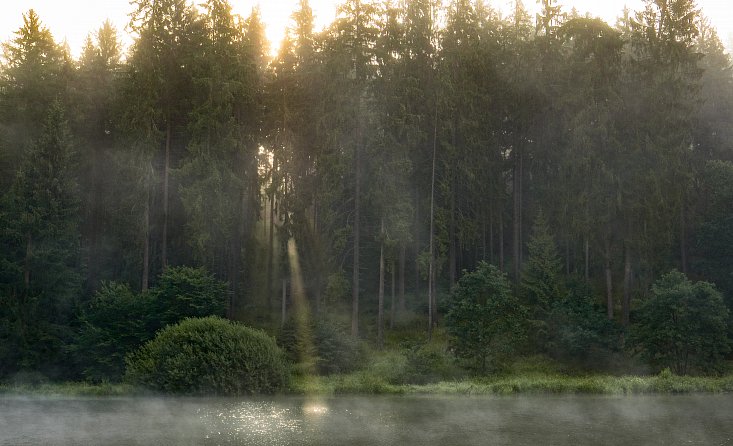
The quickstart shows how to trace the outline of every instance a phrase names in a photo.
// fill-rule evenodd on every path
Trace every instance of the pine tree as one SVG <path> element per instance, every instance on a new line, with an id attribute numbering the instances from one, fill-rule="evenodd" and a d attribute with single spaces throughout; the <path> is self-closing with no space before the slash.
<path id="1" fill-rule="evenodd" d="M 7 230 L 3 231 L 1 261 L 4 278 L 0 287 L 0 297 L 4 302 L 7 329 L 3 343 L 10 343 L 10 358 L 3 358 L 1 362 L 10 361 L 9 369 L 29 369 L 60 373 L 59 368 L 63 367 L 63 341 L 68 334 L 70 318 L 80 295 L 79 252 L 79 200 L 75 161 L 69 128 L 61 105 L 57 100 L 51 106 L 39 137 L 27 155 L 10 191 L 6 194 L 0 220 Z"/>

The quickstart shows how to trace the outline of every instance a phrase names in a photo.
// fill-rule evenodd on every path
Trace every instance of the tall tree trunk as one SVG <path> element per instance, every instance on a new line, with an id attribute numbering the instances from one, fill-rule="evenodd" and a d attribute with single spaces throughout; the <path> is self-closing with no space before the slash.
<path id="1" fill-rule="evenodd" d="M 521 159 L 521 153 L 517 152 L 515 158 L 513 177 L 513 238 L 512 242 L 513 252 L 513 272 L 515 285 L 519 284 L 521 261 L 520 257 L 521 245 Z"/>
<path id="2" fill-rule="evenodd" d="M 451 194 L 451 203 L 449 231 L 449 282 L 451 287 L 456 281 L 457 259 L 457 254 L 455 213 L 456 205 L 454 184 L 453 183 Z"/>
<path id="3" fill-rule="evenodd" d="M 686 211 L 685 206 L 683 201 L 680 208 L 680 243 L 681 265 L 681 269 L 684 274 L 688 274 L 688 259 L 686 237 L 687 239 L 686 226 Z"/>
<path id="4" fill-rule="evenodd" d="M 394 323 L 396 312 L 396 265 L 393 259 L 391 265 L 391 274 L 392 278 L 391 289 L 391 294 L 390 317 L 390 325 L 389 323 L 390 330 L 394 328 Z"/>
<path id="5" fill-rule="evenodd" d="M 361 162 L 360 157 L 361 147 L 361 98 L 358 116 L 357 133 L 357 140 L 355 154 L 355 186 L 354 209 L 353 256 L 352 298 L 352 316 L 351 335 L 357 337 L 359 333 L 359 291 L 360 265 L 359 261 L 360 253 L 360 205 L 361 183 L 360 179 L 361 175 Z"/>
<path id="6" fill-rule="evenodd" d="M 31 269 L 31 264 L 33 253 L 33 241 L 32 236 L 29 231 L 26 234 L 26 250 L 24 264 L 24 284 L 25 296 L 27 297 L 30 291 Z"/>
<path id="7" fill-rule="evenodd" d="M 415 190 L 415 213 L 414 236 L 415 234 L 414 245 L 414 296 L 419 296 L 421 291 L 420 288 L 420 271 L 419 260 L 421 252 L 420 237 L 421 232 L 420 229 L 422 222 L 420 219 L 420 204 L 419 189 L 416 185 Z"/>
<path id="8" fill-rule="evenodd" d="M 270 209 L 269 216 L 268 252 L 267 269 L 267 282 L 266 286 L 267 302 L 268 308 L 272 308 L 273 290 L 273 272 L 275 259 L 274 252 L 274 240 L 275 200 L 274 192 L 275 180 L 274 176 L 277 169 L 277 159 L 274 158 L 272 167 L 269 200 Z"/>
<path id="9" fill-rule="evenodd" d="M 164 166 L 163 202 L 163 222 L 162 235 L 161 258 L 163 272 L 165 272 L 168 266 L 167 248 L 169 209 L 169 178 L 170 166 L 171 144 L 171 128 L 170 117 L 168 115 L 166 125 L 165 157 Z"/>
<path id="10" fill-rule="evenodd" d="M 406 256 L 406 244 L 403 240 L 400 247 L 399 262 L 399 305 L 400 311 L 406 311 L 405 288 L 405 278 Z"/>
<path id="11" fill-rule="evenodd" d="M 631 250 L 628 242 L 626 242 L 624 248 L 624 278 L 623 283 L 622 324 L 628 327 L 630 320 L 631 288 L 632 282 Z"/>
<path id="12" fill-rule="evenodd" d="M 150 194 L 148 189 L 144 210 L 143 221 L 144 240 L 143 241 L 143 259 L 141 285 L 141 292 L 144 293 L 148 290 L 149 284 L 150 248 Z"/>
<path id="13" fill-rule="evenodd" d="M 606 285 L 607 307 L 607 316 L 611 321 L 614 317 L 614 309 L 612 281 L 611 258 L 610 243 L 607 239 L 605 246 L 605 273 Z"/>
<path id="14" fill-rule="evenodd" d="M 379 272 L 378 302 L 377 335 L 377 345 L 378 349 L 382 349 L 384 345 L 384 291 L 385 271 L 384 248 L 384 216 L 381 220 L 380 239 L 380 249 Z"/>
<path id="15" fill-rule="evenodd" d="M 503 212 L 499 212 L 499 266 L 501 271 L 504 272 L 505 270 L 505 263 L 504 240 L 504 229 Z"/>
<path id="16" fill-rule="evenodd" d="M 287 280 L 283 278 L 282 281 L 282 286 L 281 309 L 281 327 L 285 325 L 287 314 Z"/>
<path id="17" fill-rule="evenodd" d="M 428 283 L 428 336 L 432 337 L 433 325 L 435 324 L 434 315 L 434 305 L 435 301 L 434 294 L 434 265 L 435 261 L 434 254 L 434 213 L 435 185 L 436 167 L 437 145 L 437 102 L 436 104 L 434 123 L 433 148 L 431 180 L 430 216 L 429 220 L 430 224 L 429 235 L 429 260 Z"/>
<path id="18" fill-rule="evenodd" d="M 584 245 L 585 257 L 585 279 L 586 281 L 590 280 L 590 242 L 588 242 L 588 236 L 586 235 L 584 240 L 583 241 Z"/>

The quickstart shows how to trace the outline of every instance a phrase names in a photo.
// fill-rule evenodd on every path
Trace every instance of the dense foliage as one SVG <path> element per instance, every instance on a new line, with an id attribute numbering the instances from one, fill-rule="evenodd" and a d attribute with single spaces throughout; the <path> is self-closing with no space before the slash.
<path id="1" fill-rule="evenodd" d="M 70 347 L 84 377 L 93 381 L 118 380 L 123 376 L 125 356 L 147 341 L 153 338 L 158 330 L 187 318 L 211 316 L 223 316 L 227 293 L 226 284 L 215 279 L 211 274 L 200 268 L 175 267 L 167 270 L 159 279 L 157 286 L 145 293 L 135 293 L 126 285 L 113 282 L 105 283 L 80 313 L 77 334 Z"/>
<path id="2" fill-rule="evenodd" d="M 730 341 L 727 336 L 729 315 L 720 294 L 712 285 L 706 282 L 692 282 L 680 272 L 674 271 L 665 275 L 654 284 L 652 297 L 644 303 L 638 314 L 638 320 L 634 326 L 633 339 L 643 356 L 653 364 L 660 368 L 669 367 L 676 373 L 682 375 L 692 371 L 720 371 L 723 359 L 730 350 Z"/>
<path id="3" fill-rule="evenodd" d="M 506 276 L 495 267 L 484 262 L 480 263 L 476 271 L 464 273 L 451 293 L 450 307 L 445 320 L 446 327 L 452 338 L 451 345 L 458 357 L 468 360 L 472 366 L 482 372 L 489 368 L 496 369 L 504 366 L 505 361 L 513 355 L 526 337 L 526 326 L 527 311 L 513 294 Z"/>
<path id="4" fill-rule="evenodd" d="M 690 277 L 716 284 L 729 311 L 733 307 L 732 245 L 733 233 L 733 68 L 722 42 L 693 0 L 645 0 L 640 11 L 625 11 L 612 25 L 543 0 L 535 21 L 520 1 L 504 16 L 493 2 L 474 0 L 342 0 L 335 21 L 319 32 L 308 0 L 298 1 L 287 36 L 273 57 L 257 7 L 248 17 L 236 16 L 227 0 L 133 0 L 130 5 L 131 46 L 127 49 L 110 22 L 91 33 L 77 61 L 53 36 L 33 10 L 23 15 L 23 24 L 2 47 L 0 87 L 0 380 L 30 372 L 60 379 L 116 379 L 122 356 L 135 342 L 184 317 L 215 314 L 275 332 L 298 308 L 309 308 L 314 319 L 327 318 L 349 325 L 353 340 L 330 343 L 341 336 L 313 328 L 323 373 L 349 369 L 339 357 L 361 338 L 379 349 L 392 343 L 402 321 L 417 320 L 421 337 L 447 322 L 460 331 L 474 330 L 492 341 L 456 350 L 462 357 L 479 350 L 475 367 L 494 367 L 498 357 L 529 352 L 588 362 L 596 351 L 617 351 L 660 275 L 675 268 Z M 498 339 L 511 337 L 516 326 L 484 327 L 517 300 L 527 307 L 526 315 L 511 316 L 530 327 L 525 347 L 501 353 Z M 150 316 L 125 325 L 125 312 Z M 473 272 L 449 299 L 463 270 Z M 581 277 L 582 287 L 568 287 L 569 279 Z"/>
<path id="5" fill-rule="evenodd" d="M 291 362 L 307 367 L 314 366 L 317 373 L 322 374 L 347 373 L 357 369 L 364 364 L 364 354 L 363 347 L 358 340 L 352 337 L 344 330 L 334 323 L 325 319 L 315 319 L 300 329 L 294 318 L 289 318 L 280 330 L 277 337 L 278 344 L 283 348 Z"/>
<path id="6" fill-rule="evenodd" d="M 159 332 L 156 337 L 128 356 L 127 360 L 126 381 L 165 392 L 192 394 L 240 395 L 256 393 L 268 393 L 283 389 L 287 382 L 287 367 L 283 353 L 272 338 L 261 331 L 215 317 L 187 319 L 175 325 L 169 326 Z"/>

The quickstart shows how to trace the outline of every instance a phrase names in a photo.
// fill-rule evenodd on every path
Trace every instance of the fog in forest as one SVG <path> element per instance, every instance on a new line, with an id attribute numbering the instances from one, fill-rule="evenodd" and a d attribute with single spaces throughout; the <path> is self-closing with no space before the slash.
<path id="1" fill-rule="evenodd" d="M 23 14 L 23 25 L 3 46 L 0 68 L 0 394 L 55 388 L 126 395 L 145 389 L 164 394 L 197 396 L 390 394 L 433 393 L 534 394 L 526 398 L 428 397 L 423 414 L 420 398 L 330 398 L 322 411 L 293 396 L 250 400 L 0 398 L 0 444 L 54 443 L 58 434 L 62 444 L 123 444 L 130 429 L 139 433 L 139 444 L 187 443 L 319 444 L 325 437 L 351 444 L 435 443 L 480 444 L 489 434 L 495 444 L 532 444 L 564 436 L 579 444 L 630 444 L 646 429 L 650 444 L 720 444 L 730 440 L 728 396 L 642 397 L 630 394 L 732 392 L 733 218 L 733 70 L 720 37 L 693 0 L 647 0 L 638 11 L 621 11 L 615 24 L 567 10 L 553 0 L 541 0 L 535 17 L 517 0 L 509 14 L 500 14 L 488 0 L 344 0 L 333 23 L 317 32 L 308 0 L 300 0 L 279 53 L 272 57 L 257 8 L 246 18 L 234 14 L 227 0 L 135 0 L 129 5 L 133 46 L 123 51 L 119 32 L 108 21 L 92 32 L 78 59 L 53 37 L 35 10 Z M 544 393 L 611 394 L 615 397 L 544 397 Z"/>

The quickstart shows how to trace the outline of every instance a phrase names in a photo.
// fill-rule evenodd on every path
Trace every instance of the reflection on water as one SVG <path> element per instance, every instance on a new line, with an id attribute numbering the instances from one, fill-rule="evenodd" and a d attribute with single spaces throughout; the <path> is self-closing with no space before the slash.
<path id="1" fill-rule="evenodd" d="M 542 396 L 496 398 L 458 397 L 344 397 L 320 399 L 300 398 L 244 399 L 218 398 L 93 398 L 89 399 L 0 397 L 0 445 L 305 445 L 567 445 L 571 444 L 616 445 L 733 445 L 733 395 L 710 395 L 705 396 L 648 396 L 638 397 Z"/>

